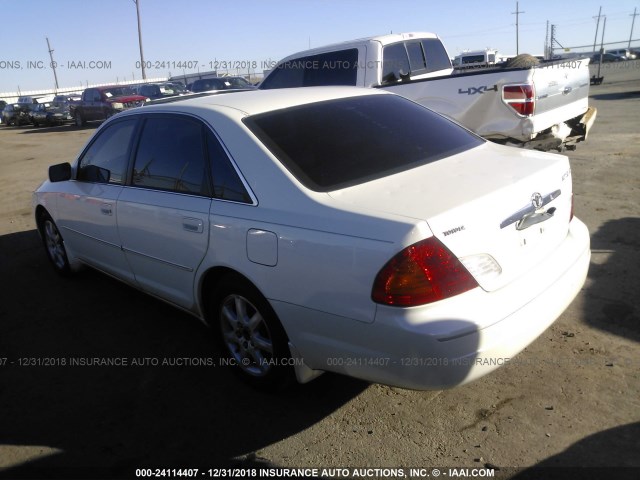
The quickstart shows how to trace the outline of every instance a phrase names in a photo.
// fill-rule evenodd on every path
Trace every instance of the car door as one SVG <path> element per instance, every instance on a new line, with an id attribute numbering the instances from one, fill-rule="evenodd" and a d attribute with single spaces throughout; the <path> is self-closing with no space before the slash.
<path id="1" fill-rule="evenodd" d="M 194 306 L 194 287 L 195 273 L 207 250 L 209 238 L 209 212 L 211 204 L 209 170 L 206 160 L 203 134 L 205 126 L 199 121 L 185 115 L 149 114 L 145 116 L 135 156 L 130 185 L 124 189 L 117 202 L 118 227 L 124 252 L 139 285 L 147 291 L 188 309 Z"/>
<path id="2" fill-rule="evenodd" d="M 58 199 L 58 224 L 66 243 L 76 256 L 93 266 L 127 281 L 133 281 L 133 275 L 122 250 L 117 225 L 116 202 L 122 191 L 133 141 L 138 122 L 136 118 L 129 117 L 112 122 L 100 129 L 79 159 L 76 168 L 75 179 L 69 182 L 69 188 Z"/>

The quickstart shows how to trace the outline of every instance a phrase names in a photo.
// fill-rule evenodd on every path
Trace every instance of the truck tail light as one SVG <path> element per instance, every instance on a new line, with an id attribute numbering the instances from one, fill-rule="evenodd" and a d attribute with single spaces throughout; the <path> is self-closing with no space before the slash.
<path id="1" fill-rule="evenodd" d="M 374 302 L 387 305 L 406 307 L 422 305 L 451 297 L 472 289 L 478 286 L 477 282 L 469 272 L 455 256 L 436 237 L 430 237 L 404 249 L 394 256 L 380 271 L 377 275 L 372 288 L 372 298 Z"/>
<path id="2" fill-rule="evenodd" d="M 530 116 L 534 114 L 535 108 L 535 92 L 532 84 L 519 84 L 517 85 L 507 85 L 503 86 L 502 97 L 503 102 L 516 111 L 519 115 L 526 116 Z"/>

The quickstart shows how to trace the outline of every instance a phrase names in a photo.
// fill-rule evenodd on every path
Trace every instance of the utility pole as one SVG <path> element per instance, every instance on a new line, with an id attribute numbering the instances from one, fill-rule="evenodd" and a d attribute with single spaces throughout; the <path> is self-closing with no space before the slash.
<path id="1" fill-rule="evenodd" d="M 604 38 L 606 26 L 606 16 L 604 16 L 603 27 L 602 35 L 601 39 L 600 56 L 600 60 L 598 64 L 598 71 L 597 76 L 600 77 L 600 72 L 603 59 L 604 49 L 603 47 L 604 43 Z"/>
<path id="2" fill-rule="evenodd" d="M 523 11 L 519 11 L 519 2 L 516 2 L 516 11 L 511 13 L 516 15 L 516 55 L 520 54 L 519 53 L 519 14 L 522 13 L 526 13 Z"/>
<path id="3" fill-rule="evenodd" d="M 631 47 L 631 43 L 633 34 L 633 31 L 635 19 L 636 16 L 640 15 L 640 14 L 636 13 L 637 7 L 634 7 L 634 13 L 629 16 L 633 16 L 631 30 L 628 46 L 628 49 L 632 48 Z"/>
<path id="4" fill-rule="evenodd" d="M 546 32 L 545 36 L 544 53 L 544 57 L 546 60 L 550 59 L 549 50 L 549 22 L 547 19 L 546 24 Z"/>
<path id="5" fill-rule="evenodd" d="M 602 7 L 600 6 L 598 15 L 597 20 L 596 32 L 594 38 L 594 42 L 593 51 L 595 55 L 596 51 L 596 49 L 595 51 L 596 45 L 598 32 L 601 15 L 601 13 Z"/>
<path id="6" fill-rule="evenodd" d="M 144 58 L 143 51 L 142 41 L 140 16 L 139 7 L 140 0 L 133 0 L 136 6 L 137 20 L 138 32 L 139 42 L 140 56 L 141 64 L 142 78 L 146 81 L 146 75 Z"/>
<path id="7" fill-rule="evenodd" d="M 48 50 L 50 57 L 50 65 L 52 68 L 54 76 L 56 92 L 56 94 L 59 87 L 58 82 L 56 71 L 56 64 L 54 60 L 53 61 L 53 56 L 52 54 L 54 50 L 53 49 L 52 50 L 47 36 L 46 38 Z"/>

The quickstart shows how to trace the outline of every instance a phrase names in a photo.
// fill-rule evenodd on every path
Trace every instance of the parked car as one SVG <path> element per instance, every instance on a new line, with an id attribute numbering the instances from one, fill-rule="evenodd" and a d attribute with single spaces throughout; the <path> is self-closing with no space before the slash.
<path id="1" fill-rule="evenodd" d="M 585 280 L 590 259 L 588 228 L 573 214 L 571 168 L 566 156 L 518 149 L 490 143 L 444 117 L 405 98 L 379 90 L 344 87 L 252 91 L 182 100 L 123 112 L 103 123 L 74 162 L 54 165 L 33 198 L 35 218 L 48 257 L 56 271 L 66 276 L 83 265 L 90 265 L 193 314 L 214 327 L 227 360 L 248 382 L 260 387 L 274 387 L 295 376 L 302 383 L 326 371 L 332 371 L 375 382 L 415 389 L 454 387 L 476 379 L 507 362 L 550 326 L 579 292 Z M 62 301 L 73 301 L 74 285 Z"/>
<path id="2" fill-rule="evenodd" d="M 104 86 L 102 87 L 92 87 L 84 90 L 80 101 L 76 102 L 70 103 L 70 112 L 74 119 L 77 126 L 82 126 L 88 121 L 104 120 L 115 114 L 130 108 L 134 108 L 143 105 L 149 98 L 137 94 L 131 87 L 125 86 Z"/>
<path id="3" fill-rule="evenodd" d="M 626 58 L 619 55 L 608 53 L 603 53 L 602 56 L 602 63 L 619 62 L 628 60 Z M 596 54 L 591 57 L 591 63 L 600 63 L 601 59 L 601 54 Z"/>
<path id="4" fill-rule="evenodd" d="M 43 104 L 34 104 L 29 110 L 29 119 L 30 123 L 37 127 L 41 125 L 51 125 L 50 120 L 52 116 L 52 112 L 50 112 L 46 109 L 49 104 L 41 103 Z"/>
<path id="5" fill-rule="evenodd" d="M 622 49 L 614 49 L 608 50 L 607 49 L 606 54 L 611 54 L 622 57 L 626 60 L 634 60 L 636 59 L 636 55 L 634 51 L 629 49 L 624 48 Z"/>
<path id="6" fill-rule="evenodd" d="M 2 111 L 2 122 L 7 126 L 18 126 L 31 123 L 30 115 L 30 106 L 33 104 L 19 103 L 15 103 L 13 104 L 7 104 Z"/>
<path id="7" fill-rule="evenodd" d="M 135 90 L 137 94 L 148 98 L 152 100 L 184 95 L 190 93 L 180 84 L 165 82 L 163 83 L 156 83 L 144 84 L 136 86 Z"/>
<path id="8" fill-rule="evenodd" d="M 54 122 L 60 124 L 71 122 L 75 120 L 71 112 L 71 105 L 77 104 L 81 99 L 81 95 L 56 95 L 51 103 L 51 109 L 54 113 Z"/>
<path id="9" fill-rule="evenodd" d="M 18 104 L 33 104 L 38 103 L 36 99 L 31 96 L 20 96 L 17 101 Z"/>
<path id="10" fill-rule="evenodd" d="M 31 123 L 37 127 L 43 125 L 49 126 L 58 125 L 75 121 L 70 111 L 70 104 L 74 101 L 72 96 L 56 96 L 52 102 L 48 103 L 35 104 L 31 106 L 30 117 Z"/>
<path id="11" fill-rule="evenodd" d="M 2 113 L 7 104 L 7 102 L 2 100 L 0 100 L 0 124 L 4 123 L 3 122 L 3 117 Z"/>
<path id="12" fill-rule="evenodd" d="M 248 90 L 257 88 L 242 77 L 236 76 L 232 76 L 228 77 L 221 77 L 195 80 L 192 85 L 190 90 L 195 93 L 198 93 L 208 91 L 231 90 Z"/>

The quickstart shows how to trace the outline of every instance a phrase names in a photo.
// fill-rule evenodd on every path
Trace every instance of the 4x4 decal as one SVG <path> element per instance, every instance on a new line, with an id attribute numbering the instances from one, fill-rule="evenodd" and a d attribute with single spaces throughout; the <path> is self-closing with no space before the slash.
<path id="1" fill-rule="evenodd" d="M 469 95 L 482 94 L 488 91 L 493 91 L 498 92 L 498 89 L 497 84 L 491 87 L 485 86 L 475 87 L 471 87 L 466 90 L 458 89 L 458 94 L 465 94 Z"/>

